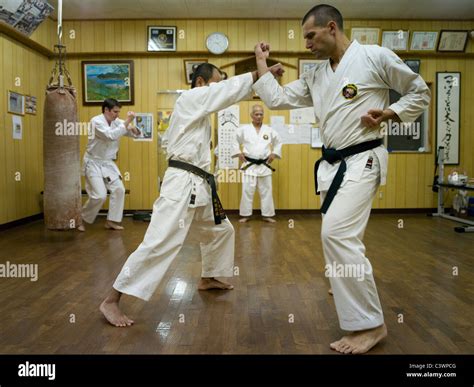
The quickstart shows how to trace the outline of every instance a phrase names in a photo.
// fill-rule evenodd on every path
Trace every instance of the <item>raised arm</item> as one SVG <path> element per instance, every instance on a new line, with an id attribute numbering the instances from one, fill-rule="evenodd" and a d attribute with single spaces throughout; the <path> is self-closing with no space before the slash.
<path id="1" fill-rule="evenodd" d="M 186 110 L 193 112 L 193 116 L 202 118 L 218 111 L 226 108 L 250 96 L 252 89 L 252 85 L 256 77 L 256 73 L 248 73 L 237 76 L 218 82 L 211 83 L 207 86 L 197 87 L 184 94 L 179 102 L 188 105 Z"/>
<path id="2" fill-rule="evenodd" d="M 129 125 L 135 116 L 134 112 L 128 112 L 127 119 L 128 120 L 122 121 L 121 120 L 119 125 L 113 128 L 105 124 L 102 120 L 98 120 L 94 119 L 90 122 L 95 136 L 99 138 L 111 140 L 117 140 L 122 136 L 127 135 L 130 129 Z"/>
<path id="3" fill-rule="evenodd" d="M 265 43 L 258 43 L 255 48 L 257 68 L 259 78 L 253 87 L 256 92 L 259 96 L 270 109 L 289 109 L 307 107 L 313 106 L 313 102 L 307 82 L 302 78 L 281 87 L 268 67 L 266 61 L 269 55 L 269 45 Z"/>

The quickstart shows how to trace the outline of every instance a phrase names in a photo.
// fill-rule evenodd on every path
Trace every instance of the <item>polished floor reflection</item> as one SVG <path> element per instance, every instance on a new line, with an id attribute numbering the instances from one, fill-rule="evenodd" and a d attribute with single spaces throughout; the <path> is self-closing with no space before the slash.
<path id="1" fill-rule="evenodd" d="M 0 353 L 104 353 L 283 354 L 331 354 L 328 343 L 341 335 L 332 298 L 328 295 L 320 239 L 320 216 L 315 214 L 279 215 L 277 224 L 269 224 L 256 219 L 240 225 L 236 216 L 230 216 L 236 232 L 235 278 L 231 279 L 235 290 L 204 292 L 195 289 L 202 269 L 197 241 L 190 239 L 176 259 L 156 293 L 148 303 L 129 297 L 124 298 L 123 309 L 137 322 L 131 329 L 110 328 L 98 311 L 99 304 L 127 257 L 140 243 L 148 224 L 126 218 L 123 233 L 103 230 L 103 218 L 84 233 L 46 231 L 40 221 L 0 233 L 0 263 L 38 264 L 38 280 L 0 278 L 0 316 Z M 474 346 L 472 322 L 474 318 L 473 251 L 474 234 L 458 234 L 453 231 L 454 223 L 421 215 L 373 214 L 366 232 L 367 255 L 372 262 L 390 337 L 373 350 L 374 354 L 472 353 Z M 397 228 L 399 218 L 404 220 L 404 229 Z"/>

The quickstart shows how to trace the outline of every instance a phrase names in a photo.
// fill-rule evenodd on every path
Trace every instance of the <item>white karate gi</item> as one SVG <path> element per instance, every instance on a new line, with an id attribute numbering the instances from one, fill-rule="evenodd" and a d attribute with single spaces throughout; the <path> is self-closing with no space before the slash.
<path id="1" fill-rule="evenodd" d="M 89 197 L 82 210 L 82 217 L 85 222 L 89 223 L 93 223 L 97 215 L 104 203 L 107 197 L 107 188 L 110 192 L 109 209 L 107 219 L 116 222 L 121 222 L 123 215 L 125 192 L 120 171 L 114 161 L 119 149 L 119 141 L 122 136 L 133 136 L 126 128 L 123 120 L 117 118 L 109 125 L 104 115 L 101 114 L 92 118 L 91 123 L 91 129 L 93 136 L 89 139 L 86 151 L 83 160 L 82 174 L 85 176 L 86 190 Z"/>
<path id="2" fill-rule="evenodd" d="M 301 75 L 300 79 L 281 87 L 270 73 L 264 75 L 254 85 L 255 90 L 269 108 L 286 109 L 314 106 L 316 119 L 320 124 L 322 140 L 326 147 L 340 149 L 382 137 L 378 131 L 365 128 L 360 119 L 371 109 L 386 109 L 389 103 L 389 88 L 394 89 L 402 95 L 399 101 L 389 106 L 404 122 L 413 122 L 429 106 L 430 92 L 422 78 L 413 72 L 390 50 L 374 45 L 361 45 L 354 40 L 345 53 L 334 72 L 328 60 Z M 372 150 L 354 155 L 346 158 L 347 168 L 342 184 L 334 200 L 323 218 L 321 235 L 326 264 L 365 265 L 366 273 L 363 282 L 359 278 L 329 277 L 341 328 L 350 331 L 370 329 L 384 324 L 383 314 L 369 262 L 365 255 L 365 247 L 362 241 L 370 213 L 371 204 L 379 184 L 385 184 L 387 171 L 388 152 L 381 146 Z M 339 166 L 339 162 L 332 165 L 322 160 L 318 174 L 318 181 L 322 202 Z M 357 93 L 351 100 L 343 97 L 343 89 L 350 84 L 356 85 Z M 369 158 L 373 158 L 371 167 Z"/>
<path id="3" fill-rule="evenodd" d="M 214 223 L 211 195 L 209 184 L 202 178 L 185 170 L 169 167 L 165 173 L 159 198 L 154 203 L 151 221 L 143 241 L 134 253 L 130 255 L 113 286 L 116 290 L 148 301 L 162 279 L 171 263 L 180 251 L 185 239 L 189 232 L 199 239 L 202 259 L 202 277 L 233 277 L 234 253 L 234 229 L 229 220 L 225 218 L 219 226 Z M 185 91 L 177 100 L 166 136 L 167 140 L 167 158 L 192 164 L 209 172 L 211 163 L 211 129 L 210 114 L 232 105 L 250 96 L 253 78 L 250 72 L 230 79 Z"/>
<path id="4" fill-rule="evenodd" d="M 248 157 L 255 159 L 266 159 L 273 153 L 277 158 L 281 158 L 281 149 L 282 145 L 280 137 L 277 132 L 267 125 L 262 125 L 258 133 L 252 123 L 239 127 L 236 132 L 234 148 L 232 153 L 232 157 L 236 157 L 241 153 Z M 252 207 L 254 194 L 257 187 L 259 191 L 261 202 L 261 212 L 263 217 L 271 217 L 275 215 L 274 203 L 272 192 L 272 170 L 262 164 L 260 165 L 254 164 L 244 170 L 242 184 L 242 193 L 239 214 L 246 217 L 252 215 Z M 242 166 L 243 168 L 250 163 L 246 161 Z M 239 146 L 243 146 L 242 151 Z"/>

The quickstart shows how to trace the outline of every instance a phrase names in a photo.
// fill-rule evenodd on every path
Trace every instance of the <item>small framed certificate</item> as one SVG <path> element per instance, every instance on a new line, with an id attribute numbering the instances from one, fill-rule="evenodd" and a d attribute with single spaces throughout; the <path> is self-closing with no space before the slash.
<path id="1" fill-rule="evenodd" d="M 352 28 L 351 31 L 351 40 L 356 40 L 361 44 L 379 44 L 380 36 L 380 29 L 378 28 Z"/>
<path id="2" fill-rule="evenodd" d="M 440 30 L 440 38 L 438 43 L 437 52 L 463 52 L 465 51 L 468 39 L 468 30 Z"/>
<path id="3" fill-rule="evenodd" d="M 148 38 L 147 45 L 148 51 L 176 51 L 176 26 L 148 26 Z"/>
<path id="4" fill-rule="evenodd" d="M 438 36 L 438 31 L 414 31 L 412 34 L 410 49 L 412 51 L 434 51 L 436 47 L 436 44 Z"/>
<path id="5" fill-rule="evenodd" d="M 408 47 L 408 42 L 409 32 L 407 31 L 400 30 L 396 31 L 382 31 L 382 46 L 388 48 L 393 51 L 407 51 Z"/>

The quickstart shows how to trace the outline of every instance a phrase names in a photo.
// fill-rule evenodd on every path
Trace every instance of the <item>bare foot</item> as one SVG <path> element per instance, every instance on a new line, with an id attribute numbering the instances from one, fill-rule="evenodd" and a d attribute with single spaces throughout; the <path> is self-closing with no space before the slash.
<path id="1" fill-rule="evenodd" d="M 117 223 L 112 221 L 107 220 L 105 224 L 105 228 L 107 229 L 118 230 L 123 230 L 124 228 Z"/>
<path id="2" fill-rule="evenodd" d="M 85 230 L 86 230 L 84 225 L 82 223 L 81 225 L 77 227 L 77 230 L 81 232 L 85 232 Z"/>
<path id="3" fill-rule="evenodd" d="M 329 295 L 333 296 L 333 292 L 331 288 L 328 290 Z"/>
<path id="4" fill-rule="evenodd" d="M 135 322 L 130 319 L 120 310 L 118 302 L 108 302 L 106 298 L 100 306 L 100 310 L 109 323 L 114 326 L 119 327 L 125 327 L 130 326 Z"/>
<path id="5" fill-rule="evenodd" d="M 276 223 L 276 220 L 270 217 L 262 217 L 262 221 L 263 220 L 270 223 Z"/>
<path id="6" fill-rule="evenodd" d="M 240 223 L 245 223 L 249 221 L 250 219 L 250 217 L 241 217 L 239 220 Z"/>
<path id="7" fill-rule="evenodd" d="M 355 332 L 347 336 L 343 336 L 341 339 L 330 344 L 331 349 L 346 354 L 360 354 L 368 352 L 372 348 L 380 341 L 387 336 L 387 329 L 385 324 L 372 329 L 361 331 Z"/>
<path id="8" fill-rule="evenodd" d="M 198 285 L 198 290 L 209 290 L 213 289 L 230 290 L 234 288 L 231 284 L 228 284 L 218 280 L 214 278 L 201 278 L 201 279 Z"/>

